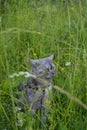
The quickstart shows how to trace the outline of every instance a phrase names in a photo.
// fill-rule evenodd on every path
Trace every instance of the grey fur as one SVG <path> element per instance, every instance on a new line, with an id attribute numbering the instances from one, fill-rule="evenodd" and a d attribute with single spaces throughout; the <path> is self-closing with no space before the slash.
<path id="1" fill-rule="evenodd" d="M 55 73 L 55 66 L 52 60 L 53 60 L 53 55 L 52 55 L 49 57 L 45 58 L 36 60 L 32 60 L 32 58 L 30 61 L 32 65 L 31 68 L 30 72 L 33 74 L 38 76 L 38 77 L 46 79 L 46 80 L 51 79 L 52 79 Z M 47 72 L 45 72 L 45 68 L 46 70 L 48 67 L 49 71 Z"/>
<path id="2" fill-rule="evenodd" d="M 27 103 L 31 108 L 31 111 L 34 113 L 40 109 L 45 115 L 46 111 L 46 105 L 45 103 L 46 99 L 50 99 L 49 95 L 49 91 L 52 91 L 52 79 L 55 73 L 55 66 L 53 62 L 53 58 L 54 56 L 52 55 L 46 58 L 36 60 L 30 59 L 31 64 L 30 73 L 35 75 L 38 77 L 36 78 L 30 77 L 26 80 L 25 84 L 23 84 L 19 86 L 20 94 L 21 104 L 24 106 L 26 106 Z M 45 79 L 48 83 L 50 85 L 46 86 L 46 84 L 40 79 Z"/>

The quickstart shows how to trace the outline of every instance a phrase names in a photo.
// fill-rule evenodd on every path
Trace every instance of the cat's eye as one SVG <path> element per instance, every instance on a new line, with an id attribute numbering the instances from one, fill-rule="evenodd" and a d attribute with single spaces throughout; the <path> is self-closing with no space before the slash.
<path id="1" fill-rule="evenodd" d="M 46 67 L 45 72 L 48 72 L 49 70 L 49 68 L 47 68 Z"/>

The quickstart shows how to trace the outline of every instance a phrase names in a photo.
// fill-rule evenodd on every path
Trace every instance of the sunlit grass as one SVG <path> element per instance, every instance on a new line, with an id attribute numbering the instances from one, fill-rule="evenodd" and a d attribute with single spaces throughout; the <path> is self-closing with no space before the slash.
<path id="1" fill-rule="evenodd" d="M 87 15 L 86 17 L 87 9 L 86 11 L 87 4 L 87 0 L 82 2 L 80 1 L 72 1 L 66 4 L 62 2 L 51 3 L 50 0 L 41 3 L 33 1 L 34 2 L 28 2 L 28 0 L 25 0 L 25 2 L 22 0 L 18 2 L 16 0 L 11 3 L 7 3 L 3 6 L 4 10 L 0 16 L 0 75 L 0 129 L 14 130 L 21 129 L 38 130 L 40 121 L 39 114 L 36 117 L 37 120 L 33 119 L 31 121 L 29 113 L 27 114 L 22 113 L 18 110 L 15 114 L 15 102 L 17 102 L 13 94 L 16 93 L 18 84 L 22 81 L 24 77 L 16 77 L 12 79 L 9 79 L 9 75 L 16 73 L 18 74 L 21 71 L 29 71 L 30 64 L 29 62 L 29 58 L 36 59 L 46 57 L 54 53 L 55 57 L 54 58 L 54 62 L 56 65 L 56 74 L 53 80 L 53 84 L 58 85 L 67 91 L 72 95 L 77 97 L 81 100 L 86 104 L 87 102 L 87 72 L 87 42 L 86 44 L 87 38 L 87 27 L 86 23 Z M 82 130 L 86 130 L 87 121 L 87 117 L 86 110 L 76 103 L 68 99 L 65 95 L 61 94 L 55 90 L 54 91 L 52 97 L 51 109 L 48 117 L 49 121 L 48 125 L 43 124 L 45 130 L 47 129 L 52 130 L 58 129 L 60 130 L 64 129 L 65 130 L 71 130 L 75 129 L 76 130 L 80 129 Z M 19 120 L 20 122 L 19 124 L 23 123 L 22 126 L 17 125 Z M 17 113 L 18 115 L 18 121 L 17 118 Z"/>

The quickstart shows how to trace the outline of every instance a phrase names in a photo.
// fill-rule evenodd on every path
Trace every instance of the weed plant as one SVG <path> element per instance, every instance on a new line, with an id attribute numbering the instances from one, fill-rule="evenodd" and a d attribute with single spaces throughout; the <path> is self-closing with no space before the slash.
<path id="1" fill-rule="evenodd" d="M 4 2 L 0 1 L 0 61 L 0 119 L 0 130 L 40 130 L 39 126 L 40 122 L 39 114 L 34 118 L 30 119 L 30 112 L 24 113 L 20 112 L 19 108 L 16 108 L 15 103 L 17 104 L 18 100 L 16 99 L 14 95 L 19 92 L 17 90 L 18 85 L 24 78 L 23 76 L 11 78 L 10 80 L 9 75 L 23 71 L 29 71 L 30 64 L 29 59 L 30 58 L 36 59 L 46 57 L 54 53 L 55 57 L 54 56 L 54 61 L 56 65 L 56 74 L 53 81 L 53 85 L 57 85 L 69 92 L 72 95 L 79 98 L 85 104 L 87 104 L 87 0 L 76 0 L 78 1 L 73 0 L 69 1 L 57 0 L 53 1 L 47 0 L 40 1 L 34 0 L 33 1 L 29 0 L 22 0 L 16 1 L 18 0 L 7 1 L 5 0 Z M 43 130 L 87 130 L 87 111 L 82 107 L 78 104 L 71 100 L 70 100 L 64 95 L 60 93 L 54 89 L 52 97 L 52 101 L 50 105 L 51 106 L 47 124 L 43 124 Z"/>

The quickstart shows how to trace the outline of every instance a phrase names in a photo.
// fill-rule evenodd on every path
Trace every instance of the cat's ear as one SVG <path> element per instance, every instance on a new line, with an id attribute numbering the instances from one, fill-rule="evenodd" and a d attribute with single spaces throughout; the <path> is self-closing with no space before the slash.
<path id="1" fill-rule="evenodd" d="M 39 60 L 36 60 L 30 59 L 30 63 L 33 65 L 35 65 L 39 64 Z"/>
<path id="2" fill-rule="evenodd" d="M 53 60 L 54 56 L 54 54 L 52 54 L 52 55 L 48 57 L 48 59 Z"/>

